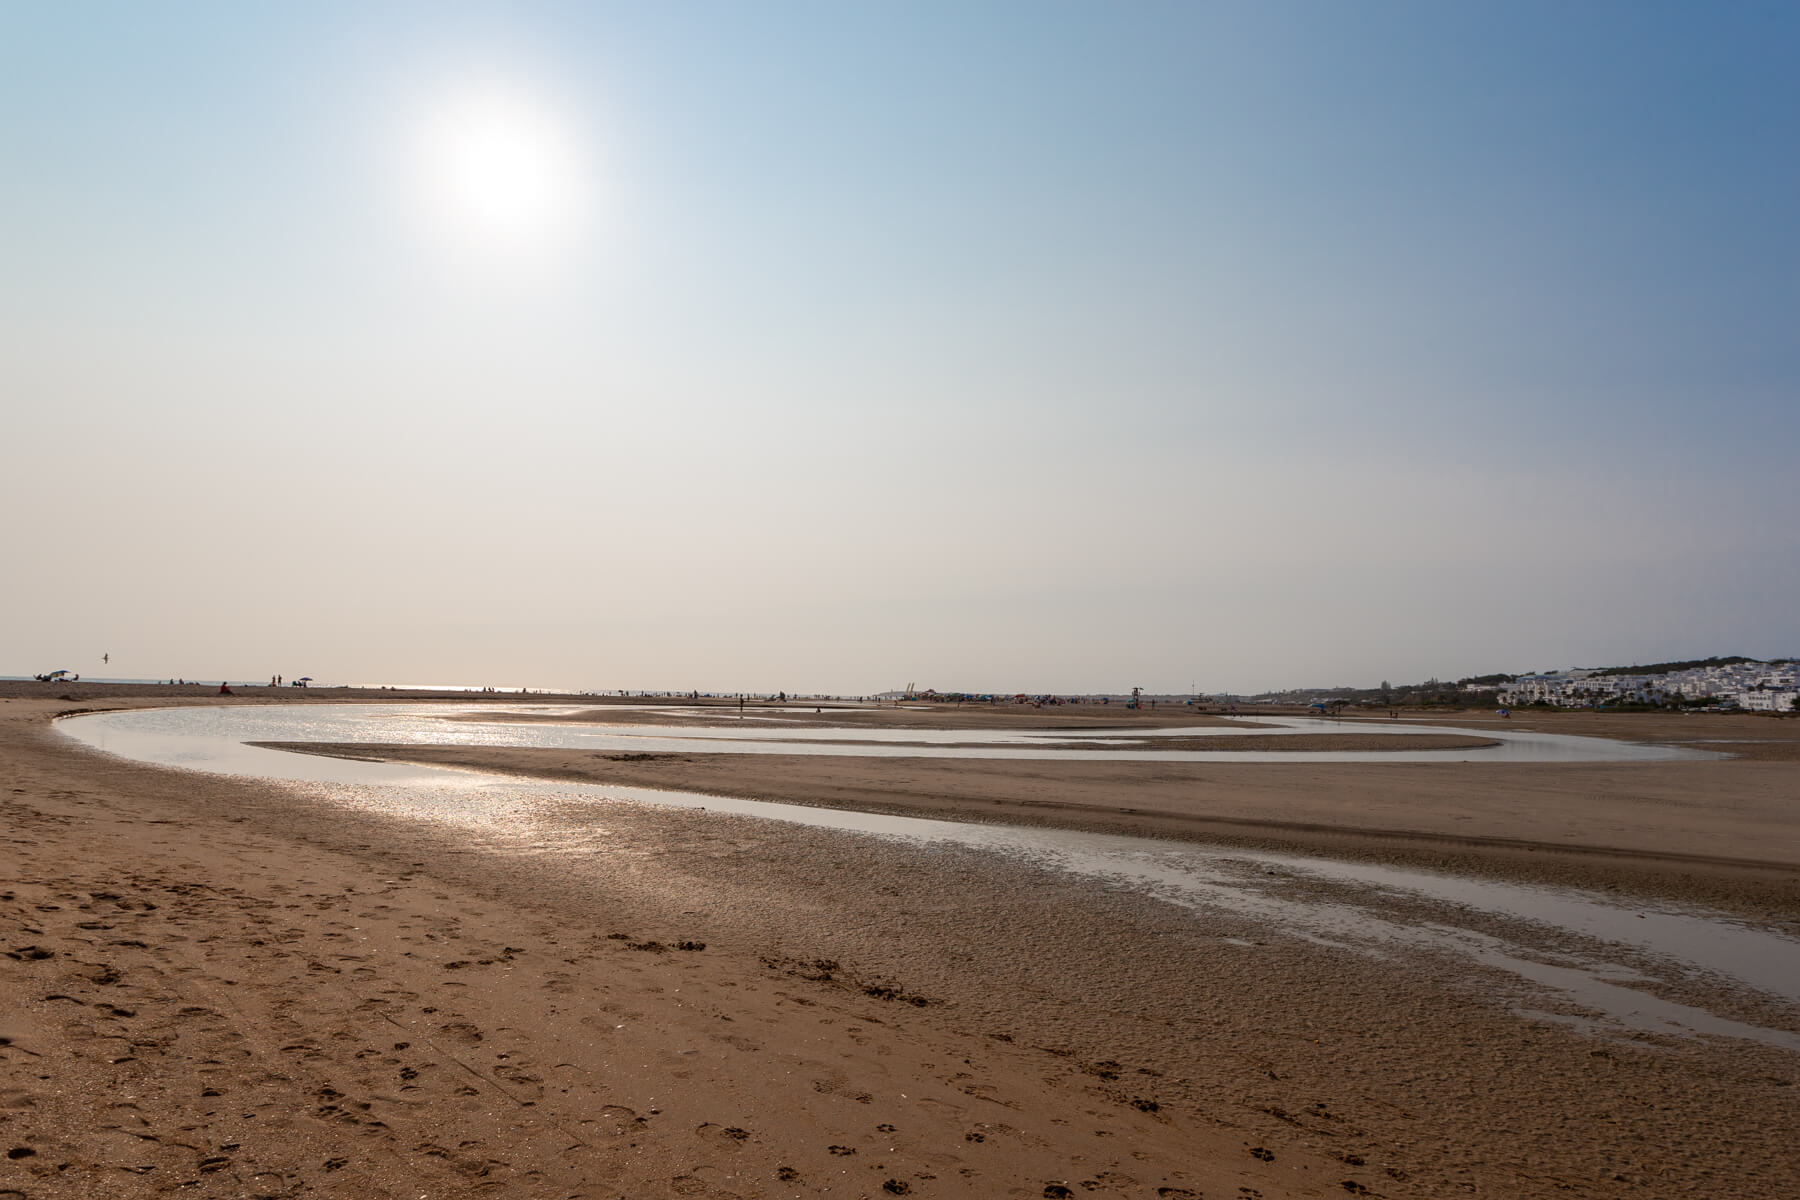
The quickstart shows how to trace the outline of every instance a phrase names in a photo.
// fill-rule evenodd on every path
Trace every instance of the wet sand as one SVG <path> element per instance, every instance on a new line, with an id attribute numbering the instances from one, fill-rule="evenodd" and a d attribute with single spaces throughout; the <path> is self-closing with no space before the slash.
<path id="1" fill-rule="evenodd" d="M 1779 1051 L 1726 1040 L 1591 1037 L 1571 1027 L 1520 1020 L 1492 1002 L 1498 979 L 1299 944 L 1228 914 L 1195 913 L 971 851 L 932 851 L 720 814 L 627 805 L 562 813 L 563 843 L 539 848 L 336 803 L 331 792 L 160 770 L 85 752 L 47 729 L 53 712 L 166 700 L 0 700 L 0 796 L 8 847 L 0 907 L 7 970 L 0 973 L 3 1187 L 34 1196 L 263 1195 L 1130 1196 L 1791 1195 L 1800 1184 L 1800 1062 Z M 1203 788 L 1186 779 L 1084 776 L 1144 764 L 1008 764 L 1014 776 L 954 782 L 972 764 L 897 763 L 922 774 L 899 788 L 889 760 L 812 760 L 813 778 L 785 759 L 594 762 L 602 772 L 660 772 L 642 782 L 687 788 L 711 770 L 722 791 L 823 803 L 867 799 L 968 818 L 998 797 L 1003 815 L 1163 831 L 1202 819 L 1262 822 L 1237 834 L 1281 844 L 1305 824 L 1370 853 L 1424 838 L 1522 837 L 1504 806 L 1533 796 L 1542 820 L 1616 806 L 1573 827 L 1584 849 L 1564 855 L 1579 873 L 1622 855 L 1649 873 L 1656 854 L 1683 856 L 1679 872 L 1741 899 L 1790 897 L 1771 917 L 1793 920 L 1795 768 L 1783 761 L 1542 768 L 1543 779 L 1483 779 L 1498 767 L 1205 766 Z M 1795 724 L 1751 722 L 1702 731 L 1748 740 Z"/>
<path id="2" fill-rule="evenodd" d="M 1800 782 L 1792 765 L 1747 762 L 1643 765 L 1310 764 L 1119 763 L 832 757 L 815 755 L 598 753 L 572 750 L 346 744 L 317 751 L 581 782 L 609 783 L 934 818 L 1042 825 L 1363 858 L 1533 881 L 1630 890 L 1647 896 L 1699 901 L 1761 916 L 1772 909 L 1800 915 Z"/>
<path id="3" fill-rule="evenodd" d="M 1412 735 L 1359 733 L 1290 734 L 1277 737 L 1251 735 L 1165 736 L 1133 738 L 1109 734 L 1103 741 L 1094 736 L 1085 739 L 1070 730 L 1068 738 L 1038 738 L 1029 743 L 1032 748 L 1123 752 L 1147 750 L 1182 751 L 1248 751 L 1301 754 L 1334 751 L 1359 752 L 1479 749 L 1500 744 L 1494 739 L 1468 735 L 1424 733 Z M 784 743 L 843 747 L 874 746 L 928 749 L 944 743 L 912 740 L 807 737 L 802 731 L 781 737 Z M 957 741 L 957 747 L 979 750 L 1020 749 L 1020 742 Z M 722 722 L 697 726 L 696 733 L 727 727 Z M 525 723 L 509 719 L 508 723 Z"/>
<path id="4" fill-rule="evenodd" d="M 460 746 L 267 743 L 280 748 L 590 783 L 627 785 L 910 816 L 1047 826 L 1347 857 L 1534 882 L 1616 890 L 1725 907 L 1800 933 L 1800 718 L 1547 714 L 1502 721 L 1489 714 L 1434 715 L 1416 722 L 1467 728 L 1466 736 L 1395 733 L 1386 719 L 1343 720 L 1341 733 L 1157 738 L 1158 749 L 1286 749 L 1300 760 L 1308 750 L 1458 749 L 1492 744 L 1482 731 L 1514 729 L 1686 746 L 1732 755 L 1716 761 L 1644 764 L 1442 763 L 1156 763 L 852 757 L 748 753 L 690 754 Z M 710 717 L 595 711 L 560 718 L 590 723 L 708 724 Z M 989 728 L 1038 728 L 1039 713 L 997 714 L 976 707 Z M 846 723 L 829 711 L 784 716 L 802 743 L 805 726 Z M 1128 714 L 1087 728 L 1133 727 Z M 895 726 L 916 729 L 916 714 L 894 713 Z"/>

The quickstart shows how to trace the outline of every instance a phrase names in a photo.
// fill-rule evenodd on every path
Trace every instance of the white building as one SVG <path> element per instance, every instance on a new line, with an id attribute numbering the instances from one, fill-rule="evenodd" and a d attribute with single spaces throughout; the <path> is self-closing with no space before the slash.
<path id="1" fill-rule="evenodd" d="M 1510 705 L 1544 704 L 1567 708 L 1589 707 L 1609 703 L 1667 704 L 1681 700 L 1716 699 L 1720 704 L 1750 711 L 1790 712 L 1794 695 L 1800 694 L 1800 664 L 1791 659 L 1772 662 L 1749 662 L 1707 666 L 1663 674 L 1609 675 L 1583 669 L 1519 677 L 1500 691 L 1500 702 Z"/>

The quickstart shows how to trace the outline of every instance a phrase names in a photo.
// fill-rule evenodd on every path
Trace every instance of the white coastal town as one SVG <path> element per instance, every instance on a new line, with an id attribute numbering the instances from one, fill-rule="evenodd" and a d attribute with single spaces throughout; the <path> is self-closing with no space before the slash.
<path id="1" fill-rule="evenodd" d="M 1793 659 L 1769 661 L 1741 660 L 1716 661 L 1676 670 L 1636 673 L 1620 668 L 1573 669 L 1518 676 L 1498 687 L 1499 703 L 1515 707 L 1538 704 L 1567 708 L 1583 708 L 1617 704 L 1636 704 L 1669 707 L 1720 707 L 1743 711 L 1790 712 L 1800 708 L 1800 663 Z M 1463 684 L 1463 691 L 1493 690 L 1493 685 Z"/>

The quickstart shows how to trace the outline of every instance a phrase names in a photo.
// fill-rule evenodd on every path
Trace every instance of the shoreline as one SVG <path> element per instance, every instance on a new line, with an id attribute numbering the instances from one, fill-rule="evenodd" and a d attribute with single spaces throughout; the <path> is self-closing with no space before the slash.
<path id="1" fill-rule="evenodd" d="M 1542 837 L 1456 831 L 1443 820 L 1426 829 L 1415 812 L 1400 812 L 1392 824 L 1360 824 L 1298 802 L 1317 772 L 1328 770 L 1363 793 L 1404 791 L 1417 799 L 1436 782 L 1420 772 L 1454 771 L 1479 784 L 1497 807 L 1516 778 L 1552 779 L 1576 767 L 1532 765 L 1474 768 L 1458 764 L 1300 766 L 1284 763 L 1229 765 L 998 762 L 962 759 L 837 759 L 816 755 L 643 753 L 615 754 L 531 748 L 267 742 L 265 748 L 363 761 L 407 763 L 538 780 L 648 788 L 905 817 L 1048 828 L 1349 859 L 1521 882 L 1623 892 L 1650 898 L 1702 904 L 1757 917 L 1800 935 L 1800 840 L 1771 813 L 1724 842 L 1721 854 Z M 1196 811 L 1182 793 L 1240 791 L 1258 784 L 1258 804 L 1287 805 L 1298 816 L 1245 815 L 1246 801 L 1225 812 Z M 1682 841 L 1698 830 L 1665 826 L 1632 831 L 1637 841 Z M 1077 799 L 1124 788 L 1131 804 Z M 1585 774 L 1663 768 L 1604 764 Z M 1608 828 L 1598 821 L 1584 830 L 1590 837 Z M 1476 823 L 1478 818 L 1454 813 L 1452 821 Z M 1616 807 L 1604 820 L 1617 821 L 1625 810 Z M 1487 825 L 1500 823 L 1490 808 Z"/>
<path id="2" fill-rule="evenodd" d="M 1465 730 L 1473 742 L 1488 730 L 1510 728 L 1725 751 L 1734 757 L 1698 764 L 1309 764 L 1299 749 L 1293 762 L 1243 764 L 1041 763 L 996 760 L 661 752 L 615 755 L 569 750 L 461 746 L 269 744 L 283 750 L 599 785 L 616 784 L 892 815 L 1057 828 L 1332 857 L 1528 883 L 1603 890 L 1720 908 L 1800 932 L 1800 775 L 1789 765 L 1800 760 L 1800 720 L 1759 715 L 1554 713 L 1503 721 L 1480 711 L 1431 715 L 1417 723 Z M 761 725 L 778 723 L 804 741 L 806 727 L 1045 729 L 1101 731 L 1145 724 L 1144 714 L 1119 711 L 1072 713 L 985 705 L 843 709 L 773 704 Z M 561 714 L 473 713 L 470 718 L 520 722 L 708 725 L 735 718 L 736 706 L 679 703 L 674 714 L 630 697 Z M 175 696 L 118 689 L 57 715 L 151 706 L 289 702 L 288 689 L 264 689 L 274 696 Z M 1323 748 L 1355 740 L 1373 749 L 1403 735 L 1429 745 L 1435 734 L 1394 734 L 1389 719 L 1345 720 L 1343 734 L 1286 734 L 1256 742 L 1304 742 Z M 437 703 L 470 699 L 436 693 L 349 698 L 337 690 L 309 689 L 311 703 Z M 1237 725 L 1215 714 L 1163 713 L 1158 725 Z M 488 694 L 470 708 L 511 707 L 518 697 Z M 1239 739 L 1210 733 L 1196 743 L 1212 749 Z M 579 697 L 551 697 L 545 703 L 575 706 Z"/>

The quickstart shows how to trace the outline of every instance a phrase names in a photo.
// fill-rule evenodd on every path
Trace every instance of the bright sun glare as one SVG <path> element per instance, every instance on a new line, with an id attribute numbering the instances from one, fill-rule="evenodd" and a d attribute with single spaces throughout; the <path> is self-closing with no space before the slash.
<path id="1" fill-rule="evenodd" d="M 422 109 L 412 126 L 409 180 L 414 212 L 432 241 L 459 253 L 485 258 L 533 256 L 562 246 L 580 230 L 589 200 L 580 147 L 571 122 L 543 99 L 502 84 L 467 86 Z"/>

